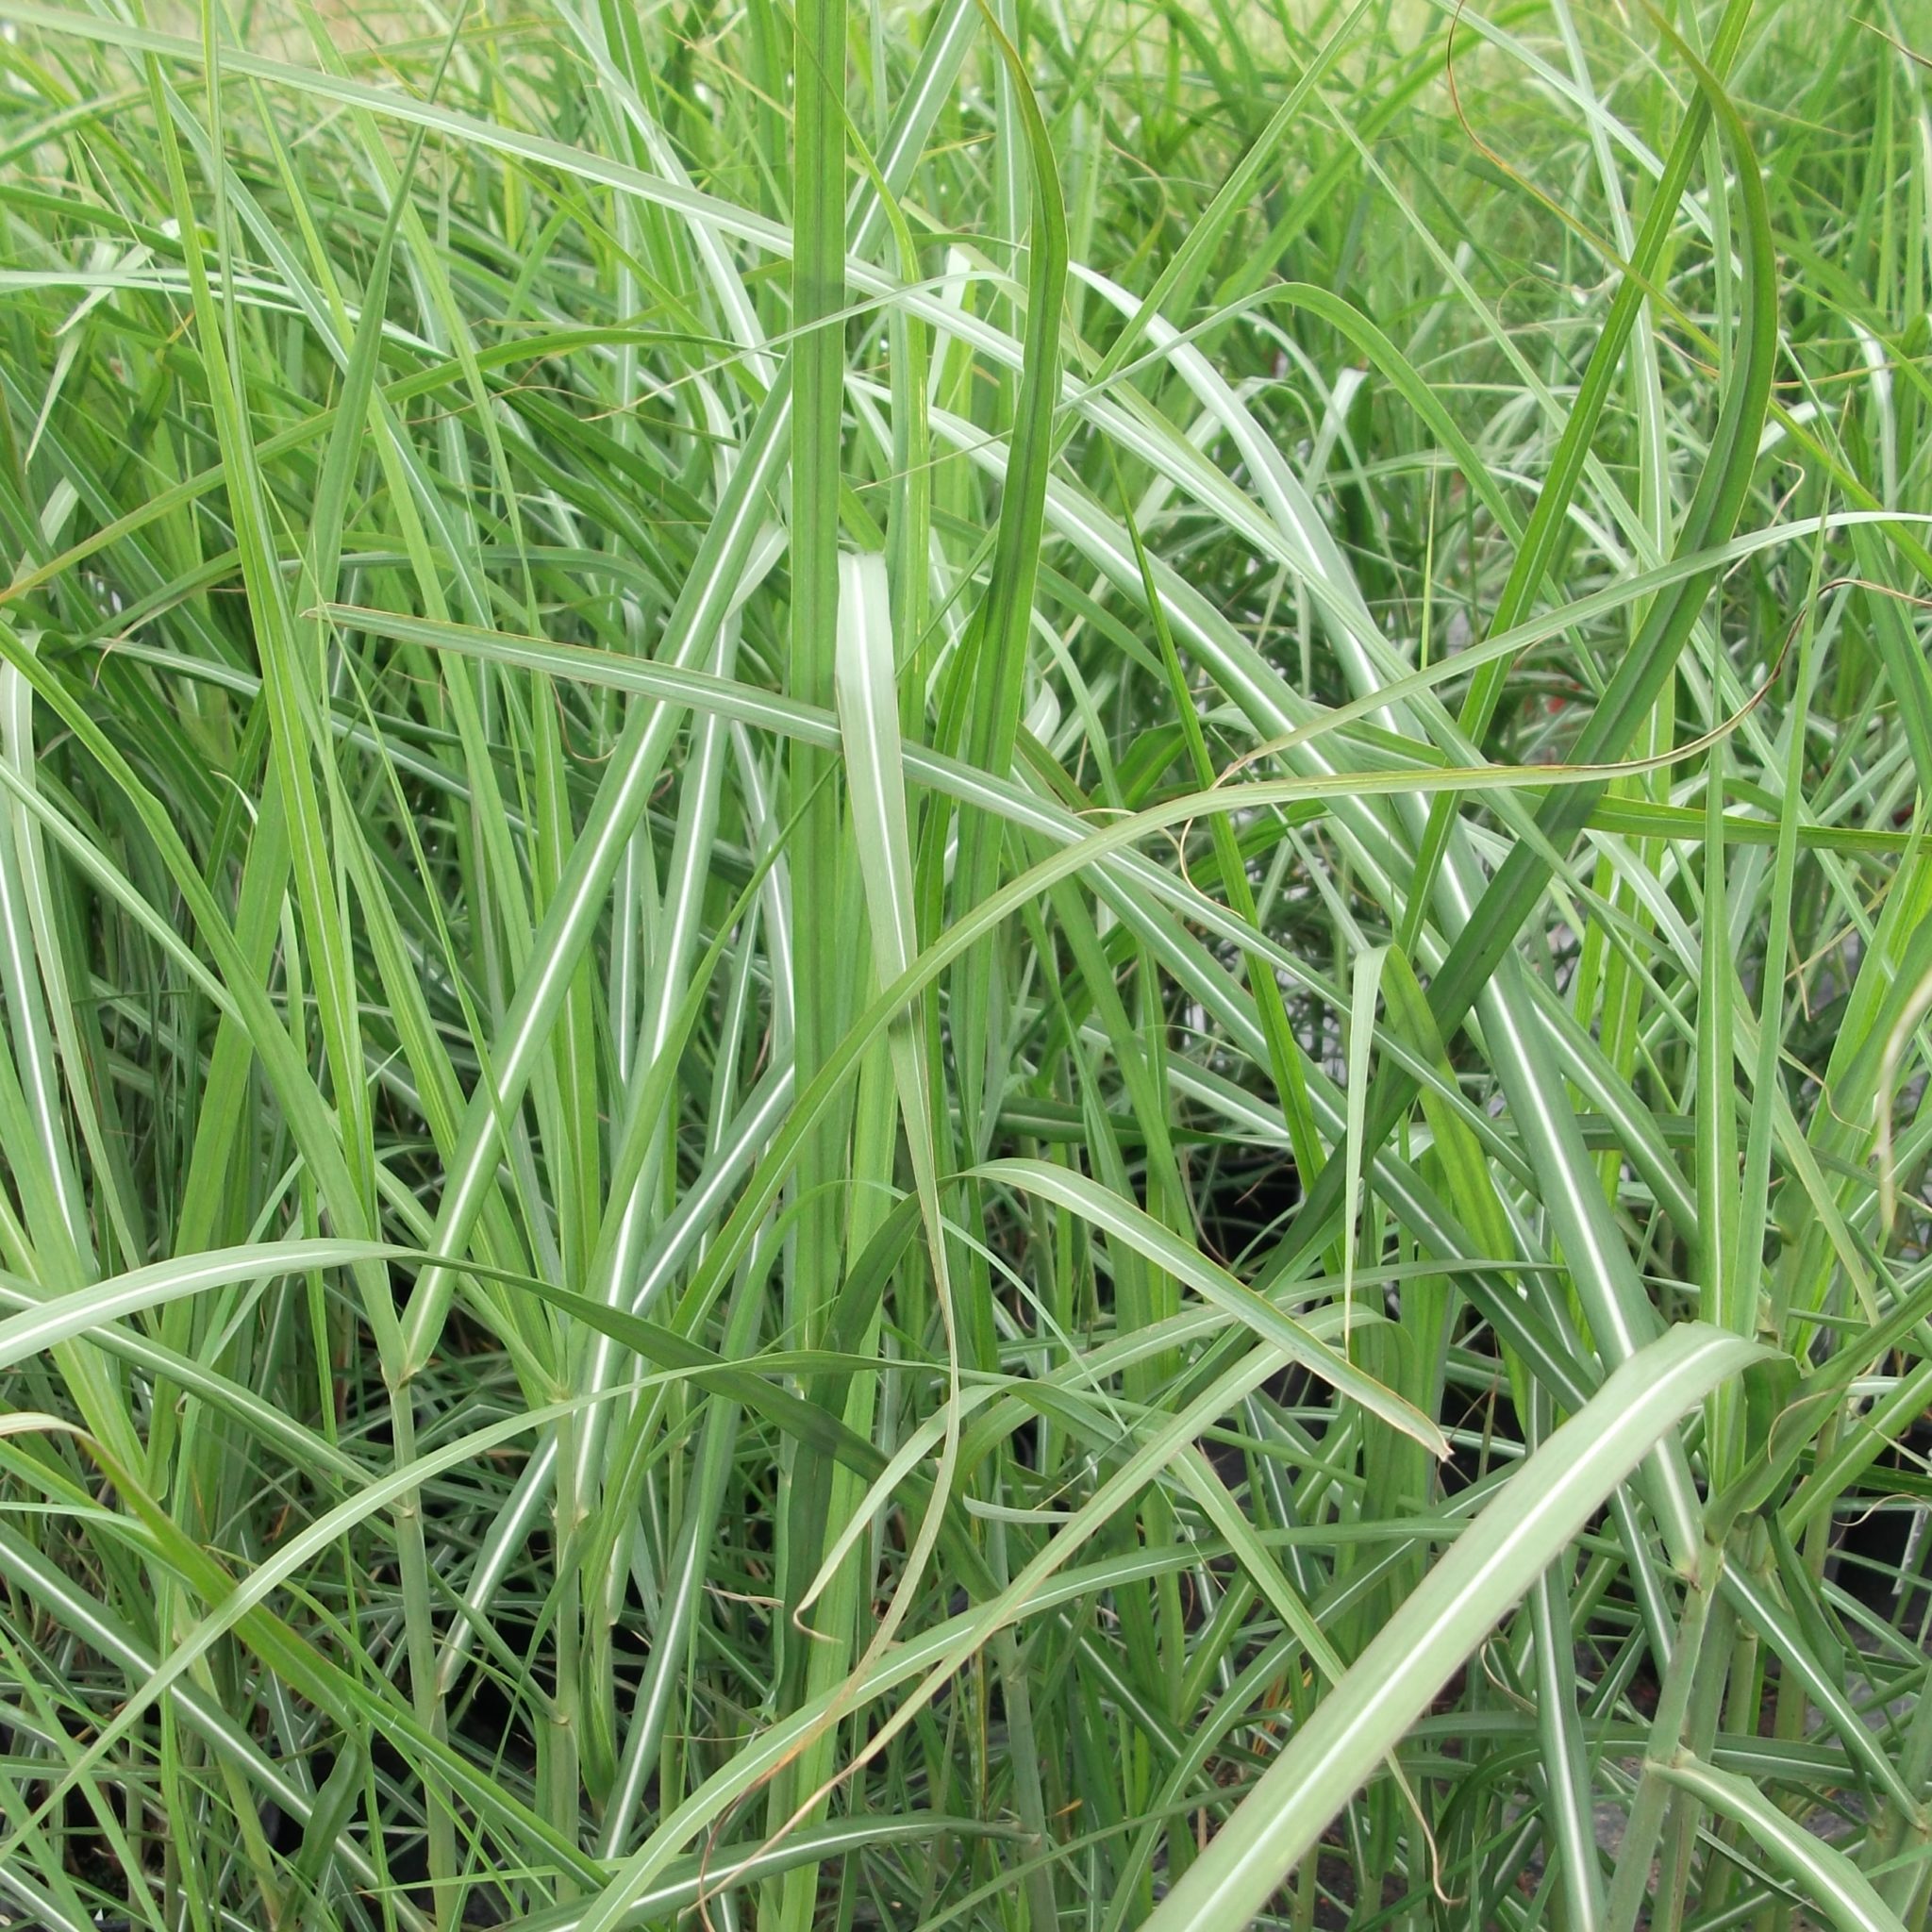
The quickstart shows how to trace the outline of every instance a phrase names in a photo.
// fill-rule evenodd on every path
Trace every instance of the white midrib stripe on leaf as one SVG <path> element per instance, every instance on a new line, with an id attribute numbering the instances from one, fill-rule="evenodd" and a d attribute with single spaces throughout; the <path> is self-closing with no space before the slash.
<path id="1" fill-rule="evenodd" d="M 545 920 L 492 1057 L 494 1091 L 473 1095 L 439 1220 L 439 1250 L 453 1254 L 466 1240 L 494 1171 L 495 1124 L 518 1103 L 548 1037 L 547 1011 L 594 931 L 608 887 L 647 801 L 646 783 L 679 719 L 666 708 L 627 723 L 582 837 L 569 858 L 561 888 Z M 757 580 L 750 574 L 754 537 L 765 513 L 767 487 L 783 464 L 791 410 L 790 395 L 778 400 L 756 456 L 747 453 L 732 481 L 741 490 L 728 521 L 714 525 L 705 540 L 716 543 L 710 575 L 690 579 L 667 631 L 673 662 L 682 664 L 708 646 L 736 599 L 749 594 Z M 404 1319 L 405 1363 L 419 1370 L 438 1330 L 454 1284 L 438 1269 L 420 1279 Z M 766 569 L 775 558 L 775 547 L 767 545 Z"/>
<path id="2" fill-rule="evenodd" d="M 0 1322 L 0 1374 L 33 1356 L 123 1318 L 225 1285 L 403 1257 L 413 1251 L 373 1241 L 316 1238 L 223 1249 L 147 1265 L 58 1296 L 37 1307 Z"/>
<path id="3" fill-rule="evenodd" d="M 633 1077 L 645 1080 L 661 1056 L 688 983 L 708 871 L 706 857 L 715 830 L 725 750 L 725 721 L 708 714 L 697 723 L 695 751 L 684 776 L 667 900 L 660 916 L 662 942 L 651 963 L 653 987 L 638 1046 Z M 621 1216 L 609 1265 L 591 1290 L 598 1299 L 614 1306 L 623 1296 L 635 1245 L 642 1240 L 663 1158 L 664 1137 L 656 1135 L 643 1167 L 622 1204 L 607 1203 L 604 1212 Z M 586 1415 L 577 1435 L 574 1477 L 579 1496 L 589 1494 L 607 1433 L 608 1411 L 600 1408 Z M 622 1346 L 613 1338 L 596 1331 L 586 1339 L 587 1364 L 572 1383 L 578 1392 L 595 1392 L 609 1385 Z M 639 761 L 641 777 L 653 778 L 661 756 L 657 741 L 666 742 L 676 717 L 668 708 L 654 719 Z M 712 673 L 728 681 L 736 661 L 738 620 L 734 607 L 720 626 Z"/>
<path id="4" fill-rule="evenodd" d="M 1371 1641 L 1343 1681 L 1298 1732 L 1196 1865 L 1190 1868 L 1148 1922 L 1148 1932 L 1227 1932 L 1247 1921 L 1459 1663 L 1610 1492 L 1687 1409 L 1720 1381 L 1764 1353 L 1755 1343 L 1687 1324 L 1615 1372 L 1595 1397 L 1524 1464 Z"/>

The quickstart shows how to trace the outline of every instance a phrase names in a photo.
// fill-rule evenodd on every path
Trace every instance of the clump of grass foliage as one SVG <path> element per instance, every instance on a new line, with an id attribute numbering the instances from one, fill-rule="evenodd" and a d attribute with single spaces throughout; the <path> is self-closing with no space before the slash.
<path id="1" fill-rule="evenodd" d="M 1910 0 L 471 0 L 391 13 L 0 0 L 0 1895 L 14 1921 L 166 1928 L 1067 1927 L 1923 1927 L 1932 1893 L 1932 1697 L 1925 1696 L 1932 1325 L 1924 1065 L 1932 998 L 1932 21 Z"/>

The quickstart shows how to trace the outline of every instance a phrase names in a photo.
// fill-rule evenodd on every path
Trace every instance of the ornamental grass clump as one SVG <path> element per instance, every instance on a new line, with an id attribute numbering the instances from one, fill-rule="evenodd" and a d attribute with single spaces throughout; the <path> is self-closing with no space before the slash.
<path id="1" fill-rule="evenodd" d="M 1932 32 L 1907 0 L 1697 0 L 1626 11 L 1550 0 L 964 0 L 175 8 L 0 1 L 0 1907 L 13 1925 L 189 1932 L 1028 1928 L 1919 1928 L 1932 1902 L 1932 1201 L 1927 1200 L 1932 774 Z"/>

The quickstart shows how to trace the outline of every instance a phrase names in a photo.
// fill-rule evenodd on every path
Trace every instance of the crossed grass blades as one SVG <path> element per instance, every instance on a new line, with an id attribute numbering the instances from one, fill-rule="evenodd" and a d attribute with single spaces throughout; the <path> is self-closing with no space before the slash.
<path id="1" fill-rule="evenodd" d="M 1926 1680 L 1930 857 L 1927 16 L 1907 4 L 985 4 L 227 10 L 1 3 L 0 1149 L 0 1890 L 12 1922 L 184 1928 L 1044 1927 L 1917 1927 L 1932 1892 L 1932 1705 Z"/>

